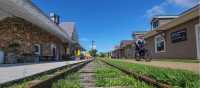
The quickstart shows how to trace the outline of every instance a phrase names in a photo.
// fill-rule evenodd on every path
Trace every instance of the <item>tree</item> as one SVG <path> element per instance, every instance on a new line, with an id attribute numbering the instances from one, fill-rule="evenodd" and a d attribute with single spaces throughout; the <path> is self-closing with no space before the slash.
<path id="1" fill-rule="evenodd" d="M 97 55 L 97 50 L 95 49 L 93 49 L 89 51 L 90 55 L 94 57 L 98 56 Z"/>
<path id="2" fill-rule="evenodd" d="M 106 53 L 100 52 L 99 55 L 101 57 L 106 57 Z"/>

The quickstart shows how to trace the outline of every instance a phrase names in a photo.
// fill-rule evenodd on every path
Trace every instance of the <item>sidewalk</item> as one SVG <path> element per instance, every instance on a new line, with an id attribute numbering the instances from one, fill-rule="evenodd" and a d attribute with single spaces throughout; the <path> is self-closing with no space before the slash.
<path id="1" fill-rule="evenodd" d="M 188 70 L 193 72 L 198 73 L 200 74 L 200 63 L 191 63 L 177 62 L 171 62 L 165 61 L 167 62 L 163 61 L 150 61 L 152 62 L 138 61 L 140 62 L 133 60 L 122 60 L 122 61 L 134 63 L 141 64 L 149 65 L 159 67 L 169 68 L 173 69 L 177 69 Z"/>
<path id="2" fill-rule="evenodd" d="M 39 73 L 50 70 L 56 68 L 71 64 L 76 63 L 81 61 L 65 61 L 63 62 L 53 62 L 45 63 L 29 64 L 16 64 L 8 65 L 4 64 L 0 65 L 0 84 L 14 80 L 22 78 L 33 75 Z"/>

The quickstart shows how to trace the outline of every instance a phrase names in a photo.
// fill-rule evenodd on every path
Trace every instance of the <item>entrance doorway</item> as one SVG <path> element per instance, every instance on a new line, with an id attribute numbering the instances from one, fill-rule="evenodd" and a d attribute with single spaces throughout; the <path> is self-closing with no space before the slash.
<path id="1" fill-rule="evenodd" d="M 4 63 L 4 52 L 2 51 L 0 51 L 0 64 Z"/>
<path id="2" fill-rule="evenodd" d="M 50 46 L 52 47 L 52 50 L 53 60 L 57 61 L 59 57 L 57 56 L 59 56 L 58 53 L 57 47 L 54 45 Z"/>
<path id="3" fill-rule="evenodd" d="M 197 58 L 200 59 L 200 24 L 197 24 L 196 27 L 196 35 L 197 47 Z"/>

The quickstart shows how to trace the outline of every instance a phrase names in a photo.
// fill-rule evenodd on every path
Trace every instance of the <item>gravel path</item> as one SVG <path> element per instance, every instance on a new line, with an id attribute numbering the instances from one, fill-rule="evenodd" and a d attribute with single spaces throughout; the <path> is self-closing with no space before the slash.
<path id="1" fill-rule="evenodd" d="M 85 88 L 95 88 L 95 77 L 94 79 L 95 71 L 95 67 L 96 69 L 95 65 L 94 61 L 90 63 L 85 66 L 79 71 L 80 75 L 80 82 L 82 87 Z"/>
<path id="2" fill-rule="evenodd" d="M 169 68 L 174 69 L 179 69 L 188 70 L 193 72 L 198 73 L 200 74 L 200 63 L 190 63 L 176 62 L 169 62 L 165 61 L 167 62 L 163 61 L 153 61 L 149 62 L 141 61 L 138 62 L 133 60 L 123 60 L 126 62 L 136 63 L 141 64 L 149 65 L 159 67 Z"/>

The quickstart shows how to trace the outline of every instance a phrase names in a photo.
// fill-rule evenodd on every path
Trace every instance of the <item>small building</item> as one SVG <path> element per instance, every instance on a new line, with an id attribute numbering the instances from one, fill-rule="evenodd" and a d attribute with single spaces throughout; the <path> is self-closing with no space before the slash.
<path id="1" fill-rule="evenodd" d="M 121 41 L 119 46 L 115 46 L 115 47 L 111 54 L 112 56 L 112 58 L 124 58 L 131 59 L 135 57 L 135 41 L 139 39 L 142 40 L 144 40 L 144 35 L 148 32 L 144 32 L 140 31 L 141 32 L 133 32 L 132 35 L 132 40 L 123 40 Z"/>
<path id="2" fill-rule="evenodd" d="M 154 18 L 153 18 L 151 22 L 152 30 L 146 34 L 145 33 L 146 47 L 149 51 L 150 54 L 151 52 L 151 57 L 154 58 L 182 58 L 189 59 L 200 58 L 200 13 L 200 5 L 198 5 L 188 10 L 177 16 L 157 16 Z"/>
<path id="3" fill-rule="evenodd" d="M 119 58 L 120 57 L 119 53 L 120 54 L 119 48 L 120 50 L 120 46 L 115 46 L 111 53 L 111 57 L 114 58 Z"/>
<path id="4" fill-rule="evenodd" d="M 122 43 L 120 45 L 121 51 L 121 58 L 132 58 L 134 55 L 134 47 L 133 49 L 134 41 L 132 40 L 124 40 L 120 42 Z"/>
<path id="5" fill-rule="evenodd" d="M 134 41 L 132 40 L 123 40 L 121 41 L 119 46 L 115 46 L 114 49 L 111 54 L 112 56 L 110 57 L 115 58 L 132 58 L 133 56 L 134 51 L 132 47 L 134 45 Z"/>
<path id="6" fill-rule="evenodd" d="M 56 21 L 53 21 L 46 15 L 35 5 L 29 0 L 1 0 L 0 3 L 0 51 L 2 56 L 2 51 L 4 57 L 0 56 L 0 63 L 15 63 L 34 62 L 54 60 L 62 60 L 63 57 L 66 56 L 66 48 L 68 48 L 72 41 L 67 33 L 63 32 L 64 30 L 60 27 Z"/>

